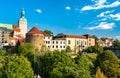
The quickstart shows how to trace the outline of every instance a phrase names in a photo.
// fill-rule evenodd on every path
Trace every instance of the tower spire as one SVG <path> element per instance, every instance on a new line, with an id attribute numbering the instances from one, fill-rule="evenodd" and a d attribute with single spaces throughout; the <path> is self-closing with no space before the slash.
<path id="1" fill-rule="evenodd" d="M 26 20 L 25 17 L 25 12 L 23 7 L 21 14 L 21 16 L 20 20 Z"/>
<path id="2" fill-rule="evenodd" d="M 21 14 L 22 19 L 25 15 L 25 12 L 23 7 Z"/>

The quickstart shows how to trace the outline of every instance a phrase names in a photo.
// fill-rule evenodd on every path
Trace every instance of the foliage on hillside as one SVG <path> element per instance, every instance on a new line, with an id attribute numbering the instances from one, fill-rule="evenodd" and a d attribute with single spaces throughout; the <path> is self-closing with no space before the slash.
<path id="1" fill-rule="evenodd" d="M 88 53 L 86 54 L 78 55 L 74 58 L 71 58 L 71 56 L 68 52 L 64 51 L 59 51 L 57 50 L 53 51 L 49 51 L 49 49 L 44 46 L 42 47 L 41 51 L 35 51 L 33 45 L 29 43 L 25 43 L 19 46 L 17 51 L 16 54 L 10 54 L 5 51 L 1 50 L 0 53 L 0 78 L 33 78 L 33 75 L 38 74 L 43 78 L 117 78 L 120 74 L 120 70 L 119 60 L 115 54 L 111 51 L 103 51 L 103 49 L 99 46 L 93 46 L 89 48 L 88 49 Z"/>

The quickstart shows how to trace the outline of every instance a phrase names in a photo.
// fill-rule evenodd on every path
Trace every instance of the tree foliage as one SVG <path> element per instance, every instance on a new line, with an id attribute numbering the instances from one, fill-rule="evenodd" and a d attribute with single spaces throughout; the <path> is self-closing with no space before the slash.
<path id="1" fill-rule="evenodd" d="M 117 78 L 120 73 L 120 67 L 119 69 L 120 65 L 119 67 L 119 61 L 116 55 L 111 51 L 107 50 L 108 51 L 105 51 L 102 53 L 98 55 L 96 63 L 98 67 L 99 66 L 100 67 L 102 72 L 109 78 Z"/>
<path id="2" fill-rule="evenodd" d="M 66 52 L 71 52 L 72 51 L 70 46 L 67 46 L 66 48 Z"/>
<path id="3" fill-rule="evenodd" d="M 60 52 L 56 50 L 57 51 L 55 51 L 51 53 L 47 53 L 37 58 L 37 65 L 36 63 L 37 71 L 36 69 L 37 74 L 39 74 L 44 78 L 61 78 L 59 77 L 64 78 L 66 77 L 67 78 L 71 75 L 71 73 L 73 70 L 74 64 L 70 56 L 64 52 Z"/>
<path id="4" fill-rule="evenodd" d="M 20 45 L 18 49 L 18 54 L 21 55 L 26 56 L 24 57 L 28 58 L 28 60 L 32 63 L 32 67 L 34 67 L 34 52 L 35 54 L 34 46 L 30 43 L 24 43 Z"/>
<path id="5" fill-rule="evenodd" d="M 91 73 L 92 69 L 94 66 L 92 62 L 84 55 L 80 56 L 80 55 L 75 58 L 75 63 L 76 61 L 77 66 L 75 74 L 76 74 L 76 78 L 92 78 Z"/>
<path id="6" fill-rule="evenodd" d="M 53 36 L 53 32 L 49 30 L 44 30 L 44 32 L 52 36 Z"/>
<path id="7" fill-rule="evenodd" d="M 115 46 L 120 46 L 120 40 L 116 39 L 113 44 Z"/>
<path id="8" fill-rule="evenodd" d="M 7 61 L 6 64 L 5 66 L 4 64 L 4 74 L 2 74 L 2 78 L 33 78 L 33 74 L 34 76 L 33 71 L 31 67 L 31 63 L 23 56 L 11 55 L 13 56 L 9 56 Z"/>
<path id="9" fill-rule="evenodd" d="M 106 78 L 106 77 L 99 67 L 98 68 L 94 77 L 95 78 Z"/>
<path id="10" fill-rule="evenodd" d="M 96 45 L 94 46 L 88 47 L 87 52 L 88 53 L 99 53 L 103 52 L 103 47 Z"/>

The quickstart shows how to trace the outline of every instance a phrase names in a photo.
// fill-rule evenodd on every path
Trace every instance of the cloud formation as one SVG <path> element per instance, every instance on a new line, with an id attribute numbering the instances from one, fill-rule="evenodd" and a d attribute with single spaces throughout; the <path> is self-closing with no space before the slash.
<path id="1" fill-rule="evenodd" d="M 109 11 L 103 12 L 96 16 L 99 17 L 104 17 L 109 14 L 115 11 L 113 10 L 111 11 Z"/>
<path id="2" fill-rule="evenodd" d="M 115 23 L 113 23 L 101 22 L 99 25 L 95 26 L 87 27 L 86 29 L 92 30 L 99 29 L 100 31 L 100 29 L 104 30 L 113 29 L 114 26 L 115 28 Z"/>
<path id="3" fill-rule="evenodd" d="M 70 6 L 66 6 L 65 9 L 67 10 L 71 10 L 71 7 Z"/>
<path id="4" fill-rule="evenodd" d="M 116 36 L 113 38 L 116 39 L 120 40 L 120 35 Z"/>
<path id="5" fill-rule="evenodd" d="M 41 13 L 42 13 L 42 10 L 40 9 L 36 9 L 36 12 Z"/>
<path id="6" fill-rule="evenodd" d="M 108 2 L 105 0 L 91 0 L 96 3 L 93 5 L 84 6 L 81 10 L 82 11 L 90 10 L 94 10 L 106 8 L 118 7 L 120 4 L 120 2 L 118 1 L 116 1 L 110 4 L 105 4 Z"/>
<path id="7" fill-rule="evenodd" d="M 118 14 L 110 14 L 109 16 L 113 19 L 119 21 L 120 21 L 120 13 L 116 13 Z"/>

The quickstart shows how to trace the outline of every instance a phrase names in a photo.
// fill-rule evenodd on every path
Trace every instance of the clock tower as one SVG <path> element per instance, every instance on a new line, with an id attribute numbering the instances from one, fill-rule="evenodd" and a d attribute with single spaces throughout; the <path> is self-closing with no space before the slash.
<path id="1" fill-rule="evenodd" d="M 24 8 L 21 13 L 21 18 L 19 20 L 19 24 L 18 25 L 20 29 L 20 34 L 25 38 L 26 37 L 27 29 L 27 19 L 25 17 L 25 13 Z"/>

